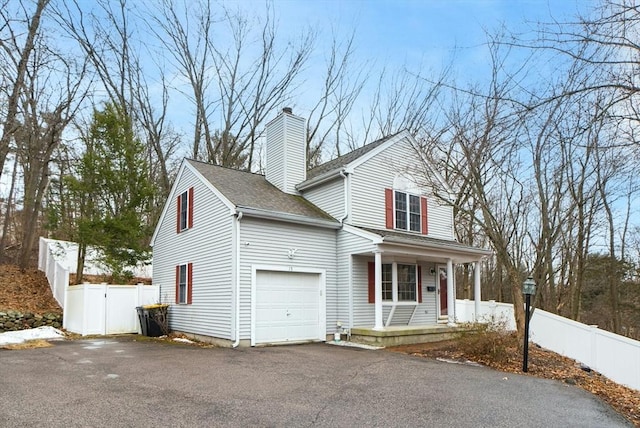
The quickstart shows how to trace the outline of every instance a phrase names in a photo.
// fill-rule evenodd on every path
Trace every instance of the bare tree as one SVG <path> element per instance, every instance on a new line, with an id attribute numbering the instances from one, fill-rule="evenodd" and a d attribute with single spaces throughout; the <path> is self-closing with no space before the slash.
<path id="1" fill-rule="evenodd" d="M 323 151 L 326 147 L 327 141 L 332 138 L 333 151 L 336 156 L 340 156 L 343 140 L 349 137 L 346 127 L 346 122 L 369 77 L 368 66 L 354 62 L 355 46 L 354 48 L 355 31 L 346 39 L 340 42 L 334 35 L 327 60 L 322 89 L 318 99 L 309 112 L 307 126 L 307 166 L 312 167 L 320 163 Z M 349 148 L 350 144 L 348 140 L 345 145 Z"/>
<path id="2" fill-rule="evenodd" d="M 2 134 L 0 136 L 0 168 L 4 167 L 5 162 L 10 149 L 11 140 L 20 125 L 18 120 L 20 99 L 26 89 L 25 84 L 28 64 L 34 53 L 35 42 L 40 29 L 40 24 L 45 8 L 49 5 L 49 0 L 38 0 L 34 11 L 28 10 L 24 2 L 20 1 L 17 11 L 10 5 L 9 1 L 5 1 L 0 10 L 0 24 L 3 34 L 0 38 L 0 49 L 3 53 L 3 79 L 7 87 L 6 106 L 6 112 L 3 118 Z M 26 36 L 22 44 L 22 38 L 23 30 L 15 28 L 14 19 L 10 14 L 14 12 L 23 15 L 23 20 L 18 22 L 26 26 Z"/>

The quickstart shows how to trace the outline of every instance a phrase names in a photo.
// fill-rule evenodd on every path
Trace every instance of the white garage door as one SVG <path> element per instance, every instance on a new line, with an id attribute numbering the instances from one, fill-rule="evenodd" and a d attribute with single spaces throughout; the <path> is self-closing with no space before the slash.
<path id="1" fill-rule="evenodd" d="M 314 340 L 320 339 L 320 275 L 309 273 L 270 271 L 256 271 L 255 344 L 274 343 Z"/>

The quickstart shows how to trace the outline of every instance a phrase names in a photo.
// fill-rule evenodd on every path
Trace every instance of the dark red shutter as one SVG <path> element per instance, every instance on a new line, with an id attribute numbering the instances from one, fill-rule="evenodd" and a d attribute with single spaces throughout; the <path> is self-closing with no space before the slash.
<path id="1" fill-rule="evenodd" d="M 188 263 L 187 268 L 187 304 L 192 304 L 192 298 L 193 280 L 192 282 L 193 276 L 193 263 Z"/>
<path id="2" fill-rule="evenodd" d="M 188 228 L 192 228 L 193 226 L 193 220 L 194 198 L 194 189 L 192 186 L 190 189 L 189 187 L 188 198 Z"/>
<path id="3" fill-rule="evenodd" d="M 418 295 L 418 303 L 422 303 L 422 276 L 421 267 L 419 264 L 417 267 L 417 275 Z"/>
<path id="4" fill-rule="evenodd" d="M 180 303 L 179 301 L 179 297 L 180 277 L 180 265 L 177 265 L 176 268 L 176 281 L 175 298 L 175 302 L 176 304 Z"/>
<path id="5" fill-rule="evenodd" d="M 428 218 L 427 205 L 427 200 L 425 197 L 421 197 L 421 212 L 422 230 L 422 234 L 428 234 L 428 221 L 427 216 Z"/>
<path id="6" fill-rule="evenodd" d="M 375 263 L 373 262 L 368 262 L 368 303 L 375 303 Z"/>
<path id="7" fill-rule="evenodd" d="M 177 228 L 176 230 L 178 234 L 179 233 L 181 232 L 181 223 L 180 219 L 181 215 L 181 195 L 178 195 L 177 198 L 177 214 L 176 218 L 177 224 L 176 222 Z"/>
<path id="8" fill-rule="evenodd" d="M 385 206 L 386 224 L 386 228 L 390 229 L 394 229 L 393 218 L 393 189 L 385 189 Z"/>

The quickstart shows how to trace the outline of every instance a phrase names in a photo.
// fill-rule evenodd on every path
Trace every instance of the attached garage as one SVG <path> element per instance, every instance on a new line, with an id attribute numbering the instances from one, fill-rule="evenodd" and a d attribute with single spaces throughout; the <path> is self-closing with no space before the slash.
<path id="1" fill-rule="evenodd" d="M 269 344 L 278 344 L 296 342 L 325 340 L 326 335 L 325 318 L 325 291 L 324 276 L 322 272 L 270 270 L 264 269 L 254 269 L 255 274 L 254 279 L 252 337 L 252 345 Z"/>

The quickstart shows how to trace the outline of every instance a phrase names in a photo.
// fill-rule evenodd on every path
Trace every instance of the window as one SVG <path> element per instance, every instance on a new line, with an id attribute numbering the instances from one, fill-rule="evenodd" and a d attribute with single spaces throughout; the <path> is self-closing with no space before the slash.
<path id="1" fill-rule="evenodd" d="M 177 196 L 177 234 L 185 230 L 193 227 L 193 203 L 194 191 L 193 186 L 186 191 Z"/>
<path id="2" fill-rule="evenodd" d="M 420 197 L 403 192 L 395 191 L 395 228 L 397 229 L 408 230 L 417 232 L 421 232 L 421 208 Z"/>
<path id="3" fill-rule="evenodd" d="M 176 265 L 176 304 L 192 304 L 192 275 L 193 267 L 191 262 L 187 264 Z"/>
<path id="4" fill-rule="evenodd" d="M 416 287 L 417 283 L 416 266 L 414 265 L 397 264 L 397 277 L 398 301 L 416 301 Z"/>
<path id="5" fill-rule="evenodd" d="M 422 302 L 421 281 L 421 270 L 419 265 L 407 264 L 391 263 L 382 265 L 382 300 L 385 302 Z M 375 303 L 375 263 L 369 262 L 368 276 L 369 288 L 369 303 Z M 397 276 L 394 282 L 393 268 L 396 264 Z"/>
<path id="6" fill-rule="evenodd" d="M 382 299 L 388 301 L 393 300 L 393 291 L 392 268 L 392 264 L 382 264 Z"/>
<path id="7" fill-rule="evenodd" d="M 425 235 L 428 234 L 427 209 L 427 198 L 404 192 L 391 189 L 385 189 L 385 214 L 386 218 L 385 225 L 387 229 L 397 229 L 420 233 Z"/>

